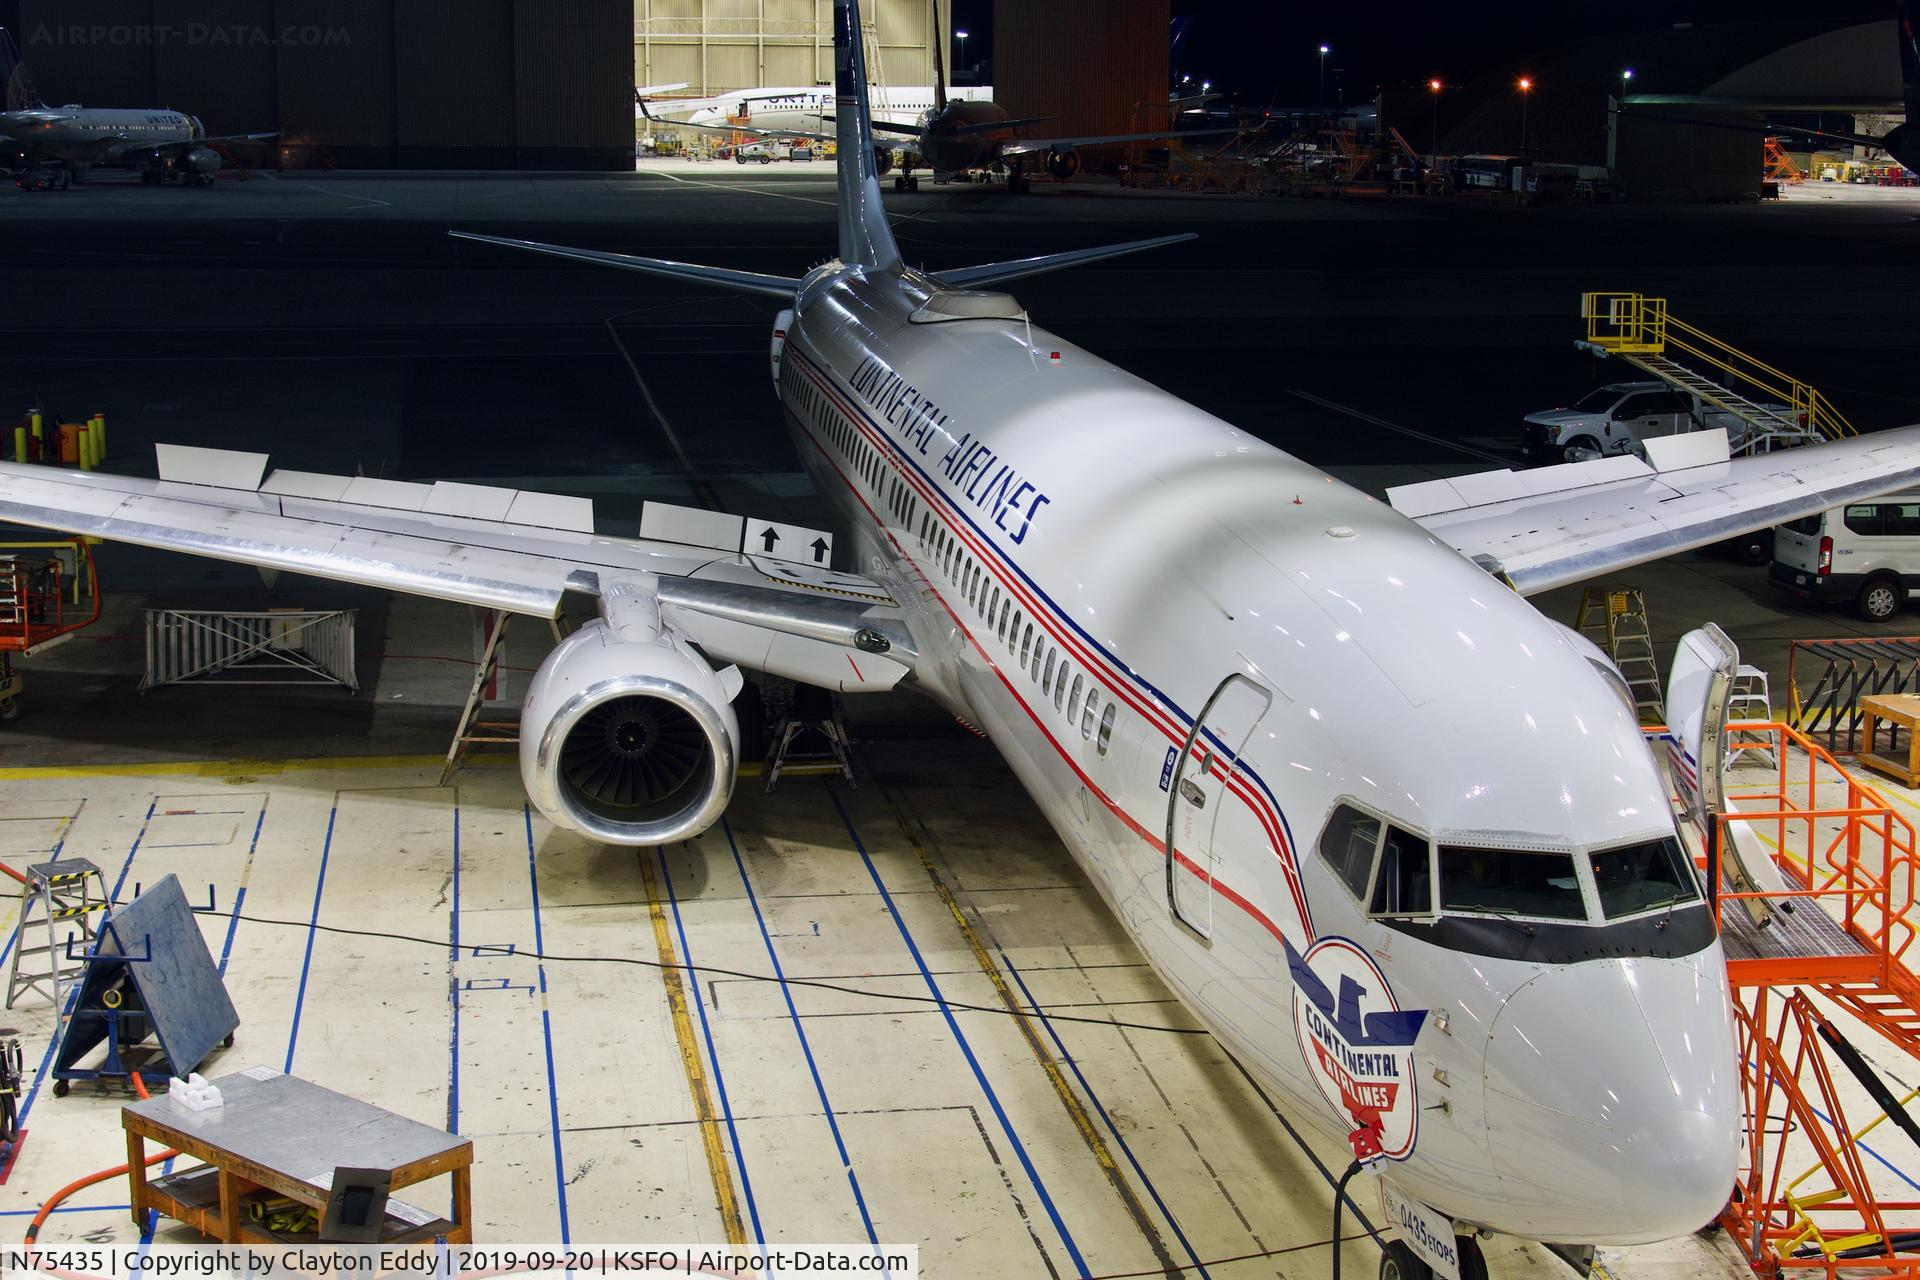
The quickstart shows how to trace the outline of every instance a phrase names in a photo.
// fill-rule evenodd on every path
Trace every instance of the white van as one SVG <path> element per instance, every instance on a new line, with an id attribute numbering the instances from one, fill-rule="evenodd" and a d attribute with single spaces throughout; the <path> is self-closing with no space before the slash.
<path id="1" fill-rule="evenodd" d="M 1824 602 L 1850 602 L 1861 617 L 1880 623 L 1896 616 L 1913 588 L 1920 587 L 1920 491 L 1909 491 L 1830 510 L 1780 526 L 1775 530 L 1771 579 L 1783 589 Z"/>

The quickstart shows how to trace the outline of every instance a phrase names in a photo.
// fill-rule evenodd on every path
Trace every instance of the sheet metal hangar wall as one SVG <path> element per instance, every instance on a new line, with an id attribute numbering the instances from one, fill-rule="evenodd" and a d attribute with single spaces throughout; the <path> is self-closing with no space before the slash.
<path id="1" fill-rule="evenodd" d="M 994 97 L 1017 117 L 1047 116 L 1046 131 L 1051 134 L 1098 134 L 1140 131 L 1167 127 L 1169 0 L 994 0 Z"/>
<path id="2" fill-rule="evenodd" d="M 647 86 L 686 82 L 688 96 L 706 96 L 744 87 L 831 84 L 833 77 L 833 0 L 634 0 L 633 55 L 636 82 Z M 862 16 L 872 29 L 873 75 L 876 83 L 902 87 L 931 85 L 932 8 L 926 0 L 862 0 Z M 941 27 L 952 51 L 950 0 L 938 0 Z"/>
<path id="3" fill-rule="evenodd" d="M 632 69 L 633 0 L 252 0 L 0 0 L 0 23 L 11 27 L 45 99 L 103 106 L 162 105 L 196 114 L 216 133 L 282 131 L 285 163 L 347 167 L 534 168 L 630 169 L 633 154 Z"/>

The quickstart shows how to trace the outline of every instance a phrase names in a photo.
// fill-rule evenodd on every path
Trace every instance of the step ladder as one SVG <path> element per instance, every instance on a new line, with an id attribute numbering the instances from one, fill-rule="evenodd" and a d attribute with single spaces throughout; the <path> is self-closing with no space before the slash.
<path id="1" fill-rule="evenodd" d="M 1769 723 L 1773 720 L 1768 673 L 1760 667 L 1744 664 L 1738 667 L 1729 687 L 1728 710 L 1728 730 L 1722 768 L 1729 768 L 1743 757 L 1764 758 L 1770 767 L 1777 767 L 1778 761 L 1773 748 L 1774 736 L 1771 731 L 1740 733 L 1740 723 Z"/>
<path id="2" fill-rule="evenodd" d="M 1639 588 L 1617 586 L 1583 589 L 1574 628 L 1601 648 L 1613 661 L 1626 682 L 1642 723 L 1657 723 L 1665 720 L 1664 697 L 1643 594 Z"/>
<path id="3" fill-rule="evenodd" d="M 50 997 L 57 1014 L 64 1014 L 64 986 L 84 972 L 84 963 L 75 962 L 71 975 L 61 967 L 68 945 L 58 936 L 61 925 L 70 927 L 89 945 L 95 940 L 94 913 L 105 911 L 109 905 L 101 871 L 91 860 L 77 856 L 29 866 L 14 936 L 5 1007 L 11 1009 L 21 993 L 32 989 Z M 46 945 L 28 945 L 44 924 Z M 44 957 L 45 969 L 37 967 Z"/>
<path id="4" fill-rule="evenodd" d="M 1733 443 L 1735 455 L 1758 453 L 1857 435 L 1857 431 L 1818 389 L 1777 369 L 1669 313 L 1666 299 L 1627 292 L 1590 292 L 1582 295 L 1582 314 L 1587 326 L 1586 337 L 1575 345 L 1600 356 L 1614 356 L 1670 386 L 1693 394 L 1706 406 L 1739 419 L 1746 425 L 1745 439 Z"/>
<path id="5" fill-rule="evenodd" d="M 776 725 L 766 763 L 765 792 L 772 793 L 782 773 L 840 774 L 851 788 L 857 788 L 849 750 L 849 739 L 837 697 L 826 690 L 809 684 L 795 687 L 792 705 Z M 823 745 L 813 750 L 795 750 L 796 743 L 805 743 L 807 734 L 817 736 Z"/>
<path id="6" fill-rule="evenodd" d="M 481 718 L 488 703 L 496 694 L 498 677 L 507 652 L 505 642 L 512 615 L 502 610 L 476 610 L 476 624 L 484 641 L 467 697 L 445 759 L 438 785 L 445 786 L 473 747 L 485 745 L 516 745 L 520 741 L 518 721 L 494 721 Z M 556 640 L 561 635 L 556 627 Z"/>

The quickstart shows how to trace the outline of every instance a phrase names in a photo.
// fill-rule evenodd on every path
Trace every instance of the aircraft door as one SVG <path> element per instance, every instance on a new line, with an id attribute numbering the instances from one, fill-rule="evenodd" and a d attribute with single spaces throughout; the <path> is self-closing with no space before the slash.
<path id="1" fill-rule="evenodd" d="M 1249 677 L 1238 673 L 1227 676 L 1210 697 L 1180 753 L 1168 795 L 1166 885 L 1169 908 L 1176 921 L 1204 940 L 1212 937 L 1214 871 L 1221 861 L 1213 843 L 1224 811 L 1234 802 L 1229 786 L 1241 765 L 1240 754 L 1272 704 L 1272 691 Z"/>

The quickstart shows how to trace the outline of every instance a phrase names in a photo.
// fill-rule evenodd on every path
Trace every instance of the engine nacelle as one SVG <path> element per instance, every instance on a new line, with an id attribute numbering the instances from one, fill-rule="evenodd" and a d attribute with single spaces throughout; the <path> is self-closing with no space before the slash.
<path id="1" fill-rule="evenodd" d="M 182 171 L 205 175 L 212 174 L 222 169 L 224 161 L 220 154 L 208 148 L 194 147 L 183 152 L 176 161 L 176 167 Z"/>
<path id="2" fill-rule="evenodd" d="M 520 742 L 521 773 L 529 798 L 555 824 L 612 844 L 649 847 L 691 837 L 717 822 L 731 797 L 739 760 L 739 728 L 730 702 L 742 683 L 736 667 L 718 673 L 681 639 L 660 629 L 651 601 L 637 598 L 603 611 L 611 621 L 593 620 L 553 649 L 536 674 L 524 703 Z"/>
<path id="3" fill-rule="evenodd" d="M 891 148 L 880 146 L 874 146 L 873 151 L 876 176 L 884 176 L 894 168 L 894 153 Z"/>
<path id="4" fill-rule="evenodd" d="M 1076 150 L 1050 151 L 1046 160 L 1047 171 L 1055 178 L 1063 180 L 1072 178 L 1081 170 L 1082 162 L 1079 154 Z"/>

